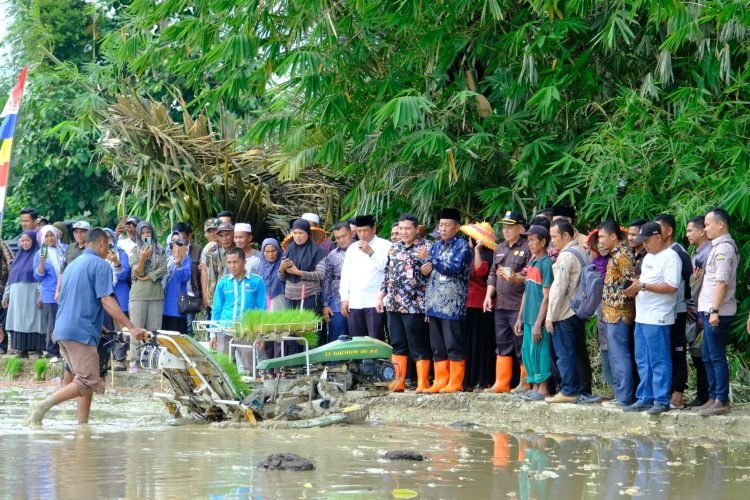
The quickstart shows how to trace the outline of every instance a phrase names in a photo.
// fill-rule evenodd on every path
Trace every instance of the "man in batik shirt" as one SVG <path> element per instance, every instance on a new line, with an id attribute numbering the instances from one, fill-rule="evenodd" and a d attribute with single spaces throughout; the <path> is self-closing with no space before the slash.
<path id="1" fill-rule="evenodd" d="M 464 334 L 462 322 L 465 318 L 470 274 L 470 267 L 473 255 L 466 240 L 456 236 L 460 228 L 460 215 L 457 209 L 448 208 L 441 211 L 439 225 L 440 240 L 433 245 L 429 252 L 425 248 L 420 251 L 420 258 L 428 260 L 421 268 L 422 274 L 429 277 L 426 295 L 426 313 L 428 317 L 431 343 L 435 368 L 435 377 L 433 385 L 424 391 L 428 393 L 441 392 L 456 392 L 462 390 L 465 369 Z"/>

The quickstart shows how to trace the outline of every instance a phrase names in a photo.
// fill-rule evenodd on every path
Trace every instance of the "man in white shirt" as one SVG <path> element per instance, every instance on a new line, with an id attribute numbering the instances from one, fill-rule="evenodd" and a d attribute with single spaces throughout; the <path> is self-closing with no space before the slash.
<path id="1" fill-rule="evenodd" d="M 142 221 L 137 217 L 131 216 L 126 219 L 125 223 L 121 222 L 117 225 L 115 232 L 118 238 L 117 245 L 129 255 L 136 246 L 135 240 L 136 226 Z"/>
<path id="2" fill-rule="evenodd" d="M 246 258 L 245 269 L 247 274 L 258 274 L 260 263 L 260 252 L 252 247 L 253 235 L 252 228 L 249 223 L 237 223 L 234 227 L 234 244 L 244 251 Z"/>
<path id="3" fill-rule="evenodd" d="M 630 287 L 625 290 L 626 295 L 636 297 L 635 355 L 640 381 L 636 393 L 637 401 L 622 411 L 629 412 L 647 411 L 650 415 L 657 415 L 669 410 L 672 379 L 672 366 L 670 350 L 670 330 L 675 321 L 675 308 L 677 301 L 677 293 L 680 285 L 682 265 L 678 254 L 670 249 L 671 242 L 663 236 L 661 226 L 655 222 L 650 222 L 641 226 L 637 242 L 642 243 L 647 252 L 642 264 L 640 279 L 634 280 Z"/>
<path id="4" fill-rule="evenodd" d="M 368 336 L 382 340 L 384 339 L 384 314 L 377 312 L 375 308 L 384 274 L 391 242 L 381 238 L 376 235 L 375 223 L 373 215 L 356 216 L 356 231 L 359 241 L 351 244 L 347 250 L 341 273 L 340 293 L 341 299 L 341 314 L 347 318 L 349 333 L 353 336 Z"/>

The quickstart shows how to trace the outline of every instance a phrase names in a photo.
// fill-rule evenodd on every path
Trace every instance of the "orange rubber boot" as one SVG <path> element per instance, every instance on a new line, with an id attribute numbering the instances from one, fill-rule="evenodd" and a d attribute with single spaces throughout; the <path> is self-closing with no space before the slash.
<path id="1" fill-rule="evenodd" d="M 431 364 L 431 360 L 416 360 L 416 366 L 418 379 L 418 383 L 417 387 L 416 392 L 423 392 L 430 387 L 429 382 L 429 375 Z"/>
<path id="2" fill-rule="evenodd" d="M 436 393 L 449 384 L 449 363 L 448 359 L 443 361 L 438 361 L 434 362 L 435 374 L 433 385 L 422 391 L 425 393 Z"/>
<path id="3" fill-rule="evenodd" d="M 496 356 L 496 380 L 493 386 L 483 392 L 488 393 L 497 393 L 510 392 L 510 382 L 512 375 L 513 358 L 509 356 Z"/>
<path id="4" fill-rule="evenodd" d="M 390 385 L 388 390 L 395 392 L 403 392 L 404 390 L 406 370 L 407 368 L 408 356 L 404 355 L 392 355 L 391 360 L 394 366 L 396 376 Z"/>
<path id="5" fill-rule="evenodd" d="M 458 392 L 463 390 L 463 381 L 465 373 L 465 359 L 460 361 L 450 361 L 450 381 L 447 386 L 440 390 L 441 393 L 449 393 Z"/>

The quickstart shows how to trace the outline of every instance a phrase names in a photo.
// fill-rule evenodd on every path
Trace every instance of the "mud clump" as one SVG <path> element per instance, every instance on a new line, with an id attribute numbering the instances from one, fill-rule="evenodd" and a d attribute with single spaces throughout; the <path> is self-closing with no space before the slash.
<path id="1" fill-rule="evenodd" d="M 271 454 L 258 464 L 258 467 L 264 470 L 302 471 L 307 471 L 314 470 L 315 468 L 313 463 L 307 459 L 291 453 L 280 453 L 276 454 Z"/>
<path id="2" fill-rule="evenodd" d="M 406 450 L 387 451 L 383 456 L 383 458 L 393 460 L 424 461 L 424 456 L 416 451 Z"/>

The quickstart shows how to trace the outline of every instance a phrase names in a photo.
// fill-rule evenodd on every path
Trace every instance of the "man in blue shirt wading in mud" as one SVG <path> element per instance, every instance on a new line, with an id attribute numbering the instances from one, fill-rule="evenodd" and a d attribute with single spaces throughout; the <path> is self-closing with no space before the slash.
<path id="1" fill-rule="evenodd" d="M 104 310 L 112 317 L 115 323 L 127 327 L 137 340 L 145 339 L 148 331 L 135 327 L 121 310 L 115 297 L 112 282 L 112 271 L 108 262 L 104 260 L 108 252 L 108 240 L 107 233 L 97 228 L 89 231 L 84 252 L 67 267 L 63 274 L 58 312 L 56 317 L 55 338 L 59 343 L 61 351 L 74 377 L 71 383 L 64 386 L 40 402 L 32 403 L 27 423 L 31 427 L 40 427 L 48 409 L 77 397 L 78 424 L 87 424 L 93 395 L 101 384 L 99 355 L 97 349 L 102 331 Z"/>

